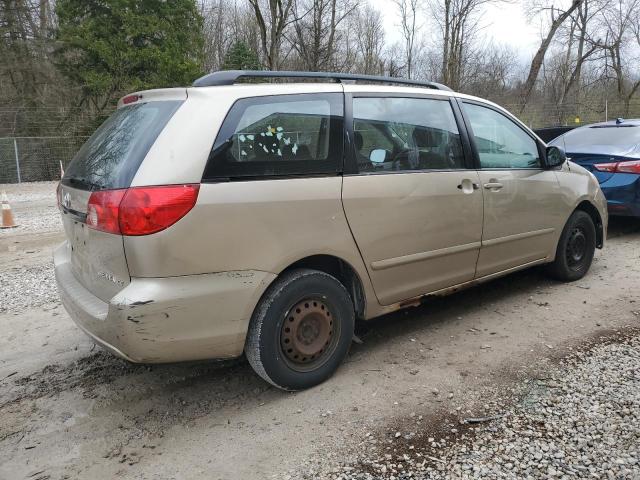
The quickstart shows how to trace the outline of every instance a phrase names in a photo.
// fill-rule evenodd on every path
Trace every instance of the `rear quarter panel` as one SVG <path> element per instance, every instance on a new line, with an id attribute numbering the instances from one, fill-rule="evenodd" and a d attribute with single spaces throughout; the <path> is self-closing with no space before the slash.
<path id="1" fill-rule="evenodd" d="M 367 301 L 367 315 L 372 315 L 379 307 L 367 273 L 346 221 L 341 199 L 342 176 L 329 177 L 202 183 L 195 207 L 181 220 L 164 231 L 144 237 L 124 237 L 125 251 L 131 278 L 167 277 L 244 270 L 262 271 L 278 274 L 291 264 L 305 257 L 320 254 L 333 255 L 350 264 L 360 277 Z M 164 185 L 186 183 L 200 183 L 207 160 L 218 131 L 231 107 L 238 99 L 257 96 L 307 93 L 342 92 L 342 86 L 337 84 L 322 84 L 254 85 L 249 84 L 226 87 L 187 88 L 188 98 L 159 136 L 135 176 L 132 186 Z"/>
<path id="2" fill-rule="evenodd" d="M 153 145 L 138 170 L 132 182 L 132 187 L 141 186 L 192 183 L 199 183 L 214 140 L 218 130 L 228 111 L 235 100 L 233 96 L 218 95 L 216 103 L 211 102 L 211 96 L 195 89 L 188 89 L 188 98 L 171 119 Z"/>
<path id="3" fill-rule="evenodd" d="M 349 263 L 359 275 L 368 301 L 375 299 L 365 268 L 346 221 L 341 200 L 342 176 L 329 177 L 225 182 L 201 185 L 198 202 L 191 212 L 167 230 L 144 237 L 124 237 L 128 263 L 132 277 L 162 277 L 242 270 L 255 270 L 278 274 L 291 264 L 305 257 L 320 254 L 333 255 Z"/>

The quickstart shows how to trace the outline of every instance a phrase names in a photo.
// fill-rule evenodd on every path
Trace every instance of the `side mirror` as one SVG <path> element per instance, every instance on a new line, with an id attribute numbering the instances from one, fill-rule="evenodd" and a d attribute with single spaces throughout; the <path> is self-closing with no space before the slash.
<path id="1" fill-rule="evenodd" d="M 549 146 L 546 150 L 546 164 L 548 168 L 553 168 L 561 166 L 567 161 L 567 157 L 565 151 L 561 148 L 557 146 Z"/>
<path id="2" fill-rule="evenodd" d="M 370 152 L 369 159 L 372 163 L 376 164 L 380 164 L 385 162 L 387 155 L 387 151 L 384 149 L 375 149 Z"/>

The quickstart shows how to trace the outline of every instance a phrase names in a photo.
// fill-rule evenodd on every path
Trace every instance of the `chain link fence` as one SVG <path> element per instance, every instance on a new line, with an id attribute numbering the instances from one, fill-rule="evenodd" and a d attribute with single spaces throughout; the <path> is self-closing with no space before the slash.
<path id="1" fill-rule="evenodd" d="M 0 183 L 14 183 L 59 180 L 61 173 L 61 166 L 65 169 L 73 157 L 88 137 L 0 137 Z"/>
<path id="2" fill-rule="evenodd" d="M 635 119 L 640 118 L 640 98 L 634 98 L 628 103 L 620 101 L 612 101 L 605 99 L 594 99 L 578 103 L 568 103 L 562 104 L 532 101 L 523 108 L 522 104 L 496 101 L 501 105 L 515 115 L 531 128 L 535 129 L 562 126 L 571 126 L 576 127 L 611 120 L 618 118 Z"/>

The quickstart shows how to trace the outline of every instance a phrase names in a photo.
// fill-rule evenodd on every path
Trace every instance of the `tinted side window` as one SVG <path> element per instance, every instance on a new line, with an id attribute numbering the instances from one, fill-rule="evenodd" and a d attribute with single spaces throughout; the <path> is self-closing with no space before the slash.
<path id="1" fill-rule="evenodd" d="M 427 170 L 464 168 L 464 158 L 461 140 L 453 112 L 448 100 L 408 98 L 381 98 L 362 97 L 353 99 L 354 134 L 355 154 L 360 171 Z"/>
<path id="2" fill-rule="evenodd" d="M 477 105 L 465 103 L 464 108 L 470 122 L 479 156 L 481 169 L 501 168 L 541 168 L 541 162 L 536 141 L 514 122 L 495 110 Z"/>
<path id="3" fill-rule="evenodd" d="M 343 101 L 342 94 L 314 94 L 271 96 L 242 99 L 235 103 L 224 122 L 217 137 L 204 174 L 204 179 L 286 175 L 336 173 L 341 170 L 343 134 L 342 129 Z"/>

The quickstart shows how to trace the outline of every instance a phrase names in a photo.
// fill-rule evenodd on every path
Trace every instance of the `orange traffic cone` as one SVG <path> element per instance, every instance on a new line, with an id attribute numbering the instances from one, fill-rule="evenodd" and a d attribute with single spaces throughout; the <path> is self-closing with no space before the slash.
<path id="1" fill-rule="evenodd" d="M 2 224 L 0 227 L 1 229 L 17 227 L 17 224 L 15 223 L 11 208 L 9 204 L 8 199 L 6 192 L 2 191 L 2 198 L 1 202 L 2 208 Z"/>

